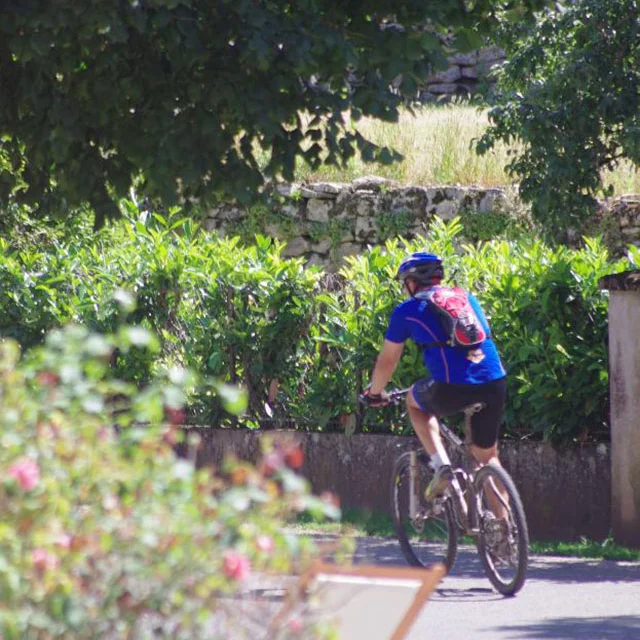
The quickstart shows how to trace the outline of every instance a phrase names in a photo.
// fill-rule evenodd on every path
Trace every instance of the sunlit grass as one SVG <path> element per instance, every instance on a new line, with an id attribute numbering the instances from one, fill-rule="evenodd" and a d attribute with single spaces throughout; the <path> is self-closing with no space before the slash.
<path id="1" fill-rule="evenodd" d="M 532 552 L 544 555 L 552 555 L 598 559 L 600 558 L 619 561 L 640 561 L 640 550 L 629 548 L 616 544 L 609 538 L 602 542 L 591 541 L 585 538 L 579 541 L 565 542 L 551 541 L 553 542 L 531 542 L 531 548 Z"/>
<path id="2" fill-rule="evenodd" d="M 602 177 L 603 183 L 607 187 L 610 183 L 614 188 L 614 196 L 619 196 L 627 194 L 636 194 L 640 193 L 640 168 L 636 166 L 628 160 L 620 163 L 618 167 L 613 171 L 604 172 Z"/>
<path id="3" fill-rule="evenodd" d="M 372 536 L 391 538 L 395 538 L 395 530 L 391 517 L 387 514 L 358 508 L 343 510 L 341 522 L 315 521 L 309 517 L 299 516 L 295 523 L 290 524 L 290 530 L 301 535 L 319 534 L 326 535 L 339 534 L 359 537 Z M 597 542 L 584 538 L 577 541 L 531 541 L 530 548 L 532 553 L 542 555 L 550 555 L 587 558 L 600 558 L 619 561 L 640 561 L 640 550 L 624 547 L 615 543 L 609 538 L 602 542 Z M 460 540 L 460 544 L 473 544 L 473 539 L 467 535 Z"/>
<path id="4" fill-rule="evenodd" d="M 425 106 L 416 110 L 414 115 L 407 111 L 401 112 L 398 123 L 386 123 L 369 118 L 364 118 L 353 125 L 362 135 L 379 145 L 390 147 L 404 155 L 404 161 L 391 165 L 365 163 L 359 158 L 352 159 L 345 168 L 323 166 L 313 172 L 303 161 L 299 160 L 296 173 L 296 181 L 327 181 L 348 182 L 366 175 L 375 175 L 398 181 L 403 185 L 436 185 L 449 184 L 476 185 L 488 187 L 513 185 L 516 180 L 507 174 L 505 167 L 513 156 L 509 154 L 518 151 L 517 145 L 511 148 L 501 144 L 483 157 L 474 151 L 475 142 L 484 132 L 488 124 L 488 111 L 474 106 L 459 104 L 435 106 Z M 640 172 L 629 162 L 622 162 L 617 169 L 604 175 L 604 184 L 613 184 L 616 195 L 640 192 Z"/>
<path id="5" fill-rule="evenodd" d="M 474 140 L 482 135 L 488 123 L 487 114 L 476 107 L 458 105 L 437 107 L 431 106 L 417 110 L 414 115 L 407 111 L 401 112 L 398 123 L 387 123 L 365 117 L 353 126 L 366 138 L 381 146 L 391 147 L 403 155 L 405 160 L 391 165 L 365 163 L 359 158 L 352 159 L 345 169 L 327 166 L 312 172 L 301 160 L 298 167 L 297 179 L 311 181 L 325 180 L 348 181 L 366 175 L 377 175 L 391 179 L 407 185 L 454 184 L 475 184 L 487 186 L 509 185 L 512 181 L 503 169 L 508 160 L 507 148 L 503 145 L 484 157 L 478 156 L 473 149 Z"/>

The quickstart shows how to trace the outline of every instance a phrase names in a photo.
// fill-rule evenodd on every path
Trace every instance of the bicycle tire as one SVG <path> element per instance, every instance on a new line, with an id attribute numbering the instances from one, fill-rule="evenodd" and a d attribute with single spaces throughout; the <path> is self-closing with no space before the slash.
<path id="1" fill-rule="evenodd" d="M 487 464 L 478 470 L 474 479 L 474 485 L 480 532 L 476 541 L 479 555 L 487 577 L 499 593 L 508 596 L 514 596 L 524 585 L 528 563 L 529 539 L 525 514 L 520 497 L 514 482 L 506 470 L 500 466 L 493 464 Z M 495 483 L 489 482 L 492 478 L 499 481 L 503 485 L 505 493 L 508 495 L 509 531 L 507 539 L 497 543 L 492 541 L 488 523 L 496 519 L 485 499 L 489 492 L 496 496 Z M 499 568 L 504 564 L 509 566 L 503 569 Z"/>
<path id="2" fill-rule="evenodd" d="M 439 511 L 439 515 L 432 511 L 432 515 L 420 518 L 418 529 L 410 519 L 408 512 L 408 488 L 410 457 L 410 452 L 406 452 L 398 457 L 394 465 L 391 487 L 391 495 L 392 515 L 397 536 L 403 555 L 410 566 L 427 567 L 435 563 L 444 563 L 448 573 L 456 560 L 458 542 L 458 532 L 449 499 L 443 499 L 436 507 Z M 418 462 L 420 484 L 421 508 L 428 514 L 429 506 L 424 499 L 424 491 L 434 472 L 428 464 L 428 456 L 424 453 L 418 453 Z"/>

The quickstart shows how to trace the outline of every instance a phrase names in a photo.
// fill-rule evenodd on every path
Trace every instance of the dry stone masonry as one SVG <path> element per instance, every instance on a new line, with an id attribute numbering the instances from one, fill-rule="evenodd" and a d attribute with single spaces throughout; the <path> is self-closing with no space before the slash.
<path id="1" fill-rule="evenodd" d="M 410 239 L 425 234 L 435 216 L 446 221 L 463 214 L 479 216 L 507 210 L 510 197 L 505 189 L 467 186 L 401 186 L 389 180 L 373 176 L 356 179 L 351 183 L 322 182 L 304 185 L 282 185 L 277 188 L 279 198 L 274 199 L 273 207 L 265 211 L 253 212 L 227 203 L 213 210 L 206 222 L 207 228 L 216 230 L 225 235 L 234 234 L 254 216 L 253 231 L 286 241 L 284 255 L 288 257 L 304 257 L 308 264 L 322 265 L 332 272 L 340 267 L 345 256 L 362 253 L 368 246 L 384 243 L 388 238 L 400 236 Z M 608 234 L 612 250 L 619 253 L 630 244 L 640 245 L 640 196 L 626 196 L 603 202 L 600 213 L 609 216 Z M 601 230 L 595 229 L 592 233 L 599 234 Z"/>
<path id="2" fill-rule="evenodd" d="M 331 268 L 338 267 L 345 256 L 361 253 L 367 246 L 382 243 L 388 238 L 400 235 L 409 238 L 424 234 L 435 216 L 448 221 L 465 211 L 480 214 L 501 209 L 506 195 L 499 189 L 451 186 L 429 187 L 416 186 L 402 187 L 391 181 L 376 177 L 364 177 L 349 183 L 318 183 L 307 185 L 288 185 L 277 188 L 283 201 L 274 203 L 274 210 L 261 214 L 261 232 L 288 241 L 284 253 L 288 257 L 304 256 L 310 264 L 321 264 Z M 207 221 L 207 227 L 225 234 L 232 233 L 252 214 L 243 209 L 229 205 L 224 205 L 212 211 Z"/>
<path id="3" fill-rule="evenodd" d="M 619 198 L 615 199 L 609 203 L 604 203 L 603 207 L 611 217 L 620 233 L 620 243 L 623 247 L 631 244 L 640 245 L 640 194 L 636 195 L 626 195 Z"/>
<path id="4" fill-rule="evenodd" d="M 460 54 L 448 58 L 449 66 L 446 70 L 441 71 L 428 78 L 426 88 L 420 95 L 421 102 L 429 102 L 446 99 L 456 95 L 468 96 L 477 92 L 479 85 L 485 84 L 489 85 L 493 84 L 492 71 L 503 63 L 505 59 L 504 51 L 497 47 L 491 46 L 472 53 Z"/>

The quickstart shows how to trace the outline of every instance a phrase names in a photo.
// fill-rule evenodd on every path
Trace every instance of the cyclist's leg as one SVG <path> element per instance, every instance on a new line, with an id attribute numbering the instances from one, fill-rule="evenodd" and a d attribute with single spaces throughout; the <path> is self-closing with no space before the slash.
<path id="1" fill-rule="evenodd" d="M 443 464 L 451 464 L 449 457 L 440 436 L 440 427 L 437 416 L 442 415 L 439 388 L 432 380 L 419 380 L 411 387 L 411 391 L 407 395 L 407 409 L 412 426 L 424 448 L 432 459 L 437 455 L 437 460 Z"/>
<path id="2" fill-rule="evenodd" d="M 437 454 L 441 460 L 449 460 L 439 432 L 439 426 L 437 418 L 434 414 L 425 410 L 415 399 L 412 388 L 411 392 L 407 394 L 407 406 L 409 417 L 415 432 L 426 451 L 431 457 Z"/>
<path id="3" fill-rule="evenodd" d="M 500 465 L 497 441 L 493 446 L 486 448 L 478 446 L 472 443 L 470 447 L 470 450 L 474 458 L 482 465 L 492 463 Z"/>
<path id="4" fill-rule="evenodd" d="M 492 447 L 486 448 L 482 448 L 472 444 L 470 448 L 471 453 L 481 466 L 490 463 L 501 466 L 497 449 L 497 444 Z M 508 515 L 507 511 L 497 495 L 491 492 L 487 492 L 487 499 L 492 512 L 496 517 L 506 519 Z M 504 502 L 508 505 L 508 496 L 501 484 L 497 484 L 496 488 L 500 493 Z"/>
<path id="5" fill-rule="evenodd" d="M 449 481 L 451 462 L 440 435 L 438 420 L 427 398 L 433 394 L 431 389 L 425 393 L 428 385 L 422 385 L 422 393 L 415 388 L 421 386 L 417 382 L 407 396 L 407 409 L 415 432 L 430 458 L 430 465 L 434 471 L 434 475 L 425 490 L 425 498 L 430 502 L 441 494 L 446 488 Z M 416 395 L 420 398 L 418 402 Z"/>
<path id="6" fill-rule="evenodd" d="M 486 405 L 483 409 L 471 417 L 471 438 L 470 453 L 480 465 L 491 463 L 501 466 L 498 453 L 498 435 L 504 412 L 504 407 L 506 395 L 506 383 L 503 379 L 480 386 L 478 390 L 481 395 L 479 399 Z M 492 512 L 499 518 L 507 518 L 507 513 L 499 497 L 488 491 L 487 496 Z M 508 503 L 508 496 L 501 485 L 497 487 L 505 503 Z"/>

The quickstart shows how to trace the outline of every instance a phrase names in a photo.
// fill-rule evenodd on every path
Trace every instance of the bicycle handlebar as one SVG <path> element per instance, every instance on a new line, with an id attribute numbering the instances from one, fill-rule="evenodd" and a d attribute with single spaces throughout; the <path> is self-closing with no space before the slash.
<path id="1" fill-rule="evenodd" d="M 383 401 L 379 401 L 381 402 L 377 406 L 399 405 L 403 402 L 406 395 L 410 390 L 410 387 L 403 389 L 393 389 L 387 392 L 387 398 Z M 369 405 L 368 395 L 362 394 L 359 396 L 359 400 L 362 404 Z"/>

